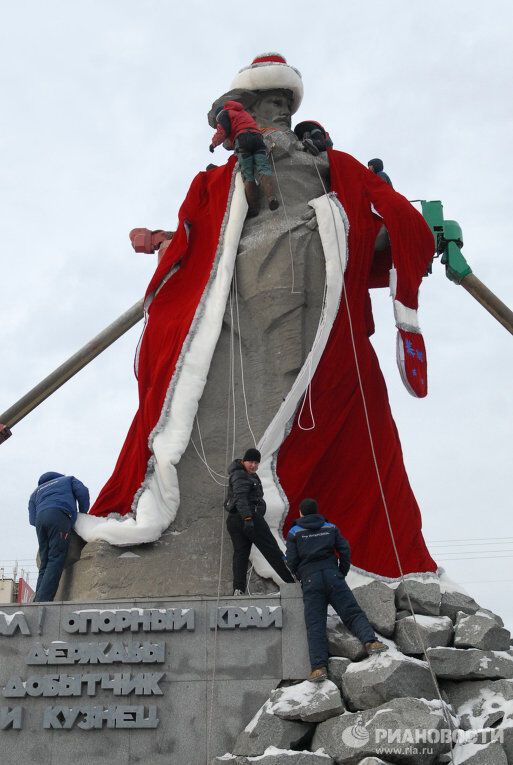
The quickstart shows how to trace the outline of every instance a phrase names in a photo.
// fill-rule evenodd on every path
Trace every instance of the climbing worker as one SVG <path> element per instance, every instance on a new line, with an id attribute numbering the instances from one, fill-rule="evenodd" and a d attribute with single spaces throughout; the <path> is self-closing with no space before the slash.
<path id="1" fill-rule="evenodd" d="M 382 160 L 378 158 L 375 158 L 368 161 L 368 169 L 379 177 L 391 186 L 393 187 L 392 181 L 386 172 L 384 172 L 384 165 Z"/>
<path id="2" fill-rule="evenodd" d="M 227 497 L 225 501 L 225 508 L 228 512 L 227 529 L 233 543 L 233 594 L 237 596 L 245 594 L 248 562 L 252 544 L 255 545 L 275 571 L 285 582 L 293 583 L 294 579 L 284 561 L 284 556 L 265 519 L 266 504 L 263 498 L 263 487 L 257 472 L 261 458 L 260 452 L 254 448 L 246 449 L 243 459 L 237 459 L 228 467 L 229 483 Z"/>
<path id="3" fill-rule="evenodd" d="M 315 156 L 333 147 L 333 143 L 329 135 L 320 123 L 310 120 L 299 123 L 294 129 L 294 132 L 303 145 L 306 151 Z"/>
<path id="4" fill-rule="evenodd" d="M 34 602 L 42 602 L 53 601 L 64 566 L 70 540 L 70 533 L 77 517 L 77 502 L 80 513 L 89 511 L 89 492 L 86 486 L 73 476 L 66 476 L 57 472 L 46 472 L 39 478 L 38 485 L 29 499 L 29 523 L 35 526 L 39 545 L 40 566 L 35 595 Z"/>
<path id="5" fill-rule="evenodd" d="M 248 217 L 255 217 L 259 211 L 259 196 L 255 176 L 259 175 L 259 182 L 267 198 L 270 210 L 275 210 L 280 206 L 276 197 L 272 170 L 267 157 L 265 143 L 257 124 L 251 115 L 236 101 L 228 101 L 218 111 L 216 116 L 217 128 L 209 148 L 212 153 L 217 145 L 223 144 L 228 149 L 234 148 L 237 155 L 243 179 L 248 205 Z"/>
<path id="6" fill-rule="evenodd" d="M 336 525 L 327 522 L 324 517 L 318 514 L 318 505 L 314 499 L 306 498 L 299 505 L 300 516 L 289 531 L 286 544 L 286 559 L 289 570 L 300 579 L 303 591 L 304 611 L 311 667 L 311 671 L 308 679 L 313 682 L 319 682 L 327 678 L 328 650 L 326 627 L 328 605 L 332 605 L 347 628 L 363 643 L 369 656 L 387 650 L 387 646 L 377 639 L 375 633 L 364 612 L 360 607 L 345 580 L 350 567 L 350 549 L 348 541 L 342 536 Z"/>

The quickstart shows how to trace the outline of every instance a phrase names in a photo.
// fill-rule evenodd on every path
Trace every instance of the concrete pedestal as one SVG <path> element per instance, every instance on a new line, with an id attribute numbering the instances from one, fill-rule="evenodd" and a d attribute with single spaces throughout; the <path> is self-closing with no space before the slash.
<path id="1" fill-rule="evenodd" d="M 279 596 L 254 598 L 139 599 L 82 603 L 68 602 L 7 607 L 0 609 L 0 685 L 2 696 L 0 707 L 0 760 L 3 765 L 14 765 L 47 762 L 80 765 L 126 765 L 139 762 L 151 765 L 206 765 L 212 758 L 231 750 L 234 740 L 282 679 L 304 679 L 309 668 L 300 587 L 286 584 Z"/>

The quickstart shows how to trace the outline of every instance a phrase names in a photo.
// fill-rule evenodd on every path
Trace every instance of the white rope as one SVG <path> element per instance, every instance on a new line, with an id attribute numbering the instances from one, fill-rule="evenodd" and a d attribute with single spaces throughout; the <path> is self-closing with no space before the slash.
<path id="1" fill-rule="evenodd" d="M 314 352 L 321 340 L 322 334 L 322 329 L 326 323 L 327 318 L 326 313 L 327 287 L 327 276 L 325 271 L 325 276 L 324 281 L 322 302 L 321 311 L 321 316 L 317 333 L 309 355 L 308 368 L 308 382 L 298 416 L 297 424 L 301 431 L 311 431 L 315 429 L 316 425 L 312 402 L 312 392 L 311 394 L 313 375 L 312 370 L 313 364 Z M 307 402 L 312 425 L 308 426 L 302 426 L 301 421 L 305 406 Z"/>
<path id="2" fill-rule="evenodd" d="M 236 413 L 235 390 L 235 373 L 234 352 L 234 348 L 233 299 L 233 281 L 230 290 L 229 300 L 230 306 L 230 386 L 232 401 L 233 417 L 232 450 L 231 458 L 233 461 L 235 453 L 236 429 Z M 227 471 L 228 464 L 226 468 Z"/>
<path id="3" fill-rule="evenodd" d="M 291 294 L 301 294 L 301 291 L 295 291 L 295 275 L 293 254 L 292 247 L 292 241 L 291 228 L 282 191 L 277 172 L 272 150 L 274 147 L 274 143 L 270 149 L 269 154 L 273 165 L 273 169 L 276 180 L 279 193 L 285 216 L 286 224 L 288 232 L 288 238 L 290 257 L 292 281 L 291 290 Z"/>
<path id="4" fill-rule="evenodd" d="M 196 423 L 200 440 L 200 444 L 202 452 L 201 454 L 198 448 L 195 443 L 193 438 L 191 436 L 191 443 L 201 461 L 205 466 L 210 476 L 214 482 L 223 487 L 227 485 L 227 484 L 218 480 L 217 481 L 217 477 L 227 480 L 227 476 L 224 475 L 214 470 L 209 464 L 206 457 L 204 446 L 199 426 L 199 422 L 196 417 Z"/>
<path id="5" fill-rule="evenodd" d="M 312 406 L 311 385 L 313 375 L 312 374 L 313 355 L 316 345 L 319 341 L 319 332 L 317 338 L 312 347 L 308 364 L 308 382 L 298 416 L 297 423 L 301 431 L 310 431 L 315 429 L 316 425 L 315 418 Z M 289 248 L 291 264 L 292 280 L 291 294 L 302 294 L 301 291 L 295 291 L 295 276 L 292 245 L 291 227 L 283 194 L 281 188 L 272 151 L 273 145 L 269 153 L 273 164 L 273 168 L 285 216 L 288 233 Z M 325 307 L 327 291 L 327 281 L 325 276 L 321 314 L 321 327 L 325 322 Z M 305 406 L 307 402 L 312 425 L 307 426 L 302 426 L 301 421 Z M 326 194 L 326 190 L 323 183 L 323 187 Z M 319 171 L 316 164 L 317 173 Z"/>
<path id="6" fill-rule="evenodd" d="M 345 275 L 343 271 L 342 276 L 342 289 L 344 296 L 357 375 L 364 411 L 365 418 L 374 466 L 392 544 L 401 580 L 404 585 L 410 611 L 412 615 L 418 639 L 427 662 L 429 669 L 449 730 L 453 730 L 452 722 L 441 694 L 437 678 L 427 652 L 412 604 L 407 581 L 404 574 L 389 513 L 376 454 L 374 440 L 372 433 L 365 394 L 360 369 L 347 293 L 345 286 Z M 313 162 L 324 189 L 324 194 L 329 196 L 314 157 L 312 157 Z M 338 249 L 342 262 L 342 255 L 337 230 L 335 225 Z M 451 747 L 451 762 L 454 764 L 454 760 Z M 335 224 L 333 211 L 330 205 L 333 220 Z"/>
<path id="7" fill-rule="evenodd" d="M 241 374 L 241 380 L 245 414 L 248 427 L 252 437 L 254 445 L 256 448 L 257 442 L 249 420 L 248 405 L 245 384 L 243 359 L 241 334 L 239 308 L 238 295 L 237 274 L 235 269 L 234 276 L 234 286 L 235 300 L 237 324 L 239 355 Z"/>
<path id="8" fill-rule="evenodd" d="M 213 659 L 207 738 L 207 763 L 211 760 L 210 750 L 211 744 L 213 720 L 214 694 L 217 664 L 217 646 L 218 626 L 217 617 L 221 593 L 225 521 L 224 516 L 224 501 L 221 510 L 220 554 L 219 558 L 218 579 L 216 603 L 216 617 L 214 633 Z M 227 410 L 226 444 L 225 457 L 225 472 L 228 473 L 230 429 L 230 414 L 233 404 L 233 419 L 232 461 L 234 459 L 235 443 L 235 393 L 233 385 L 234 381 L 234 354 L 233 349 L 234 343 L 233 308 L 232 293 L 233 281 L 230 290 L 230 313 L 231 317 L 230 340 L 230 353 L 229 376 Z M 226 499 L 227 489 L 227 484 L 224 484 L 224 500 Z"/>

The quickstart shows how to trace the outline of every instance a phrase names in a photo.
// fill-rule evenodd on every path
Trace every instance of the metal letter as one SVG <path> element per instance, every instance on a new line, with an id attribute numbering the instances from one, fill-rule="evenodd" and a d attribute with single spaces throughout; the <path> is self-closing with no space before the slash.
<path id="1" fill-rule="evenodd" d="M 25 635 L 31 635 L 25 616 L 22 612 L 16 612 L 12 614 L 8 614 L 0 610 L 0 635 L 7 636 L 11 636 L 18 631 Z"/>
<path id="2" fill-rule="evenodd" d="M 4 730 L 8 728 L 19 730 L 22 728 L 23 707 L 17 706 L 15 707 L 0 707 L 0 730 Z"/>
<path id="3" fill-rule="evenodd" d="M 8 680 L 3 690 L 3 696 L 10 698 L 21 698 L 26 696 L 26 689 L 24 685 L 23 681 L 19 675 L 14 676 Z"/>

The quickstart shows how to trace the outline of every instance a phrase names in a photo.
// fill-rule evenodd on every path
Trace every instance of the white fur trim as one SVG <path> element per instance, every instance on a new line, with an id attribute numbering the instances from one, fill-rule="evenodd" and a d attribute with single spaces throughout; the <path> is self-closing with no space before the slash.
<path id="1" fill-rule="evenodd" d="M 421 332 L 418 321 L 417 310 L 405 306 L 399 301 L 394 299 L 393 303 L 396 326 L 401 329 L 412 332 L 419 333 Z"/>
<path id="2" fill-rule="evenodd" d="M 326 270 L 326 295 L 316 335 L 310 352 L 289 393 L 259 442 L 258 447 L 262 455 L 259 471 L 267 507 L 266 519 L 275 537 L 283 549 L 284 545 L 280 531 L 289 506 L 279 483 L 275 468 L 277 452 L 289 432 L 295 413 L 310 381 L 313 377 L 325 348 L 338 311 L 344 282 L 344 273 L 347 261 L 347 239 L 348 221 L 344 210 L 334 195 L 324 195 L 309 202 L 316 214 L 325 258 Z M 251 559 L 257 573 L 261 576 L 274 579 L 279 584 L 281 580 L 256 548 L 252 546 Z"/>
<path id="3" fill-rule="evenodd" d="M 397 271 L 393 265 L 389 272 L 389 280 L 390 296 L 394 299 L 396 294 L 397 288 Z"/>
<path id="4" fill-rule="evenodd" d="M 418 321 L 417 310 L 408 307 L 404 305 L 399 301 L 395 299 L 397 291 L 397 270 L 393 265 L 389 273 L 389 282 L 390 294 L 393 299 L 394 313 L 397 327 L 407 331 L 419 333 L 421 332 Z"/>
<path id="5" fill-rule="evenodd" d="M 301 75 L 298 70 L 286 63 L 274 62 L 261 62 L 242 69 L 236 76 L 231 85 L 231 89 L 260 90 L 285 89 L 291 90 L 293 94 L 292 115 L 299 109 L 303 96 L 303 85 Z"/>
<path id="6" fill-rule="evenodd" d="M 118 546 L 137 544 L 155 541 L 175 518 L 180 498 L 176 467 L 189 442 L 199 401 L 202 396 L 213 354 L 221 331 L 223 317 L 231 283 L 238 246 L 247 211 L 247 205 L 241 175 L 237 172 L 234 191 L 229 209 L 222 249 L 213 278 L 208 284 L 197 311 L 189 336 L 184 344 L 186 350 L 174 377 L 161 420 L 150 437 L 153 453 L 147 476 L 138 496 L 136 516 L 112 517 L 107 518 L 80 514 L 74 529 L 87 541 L 101 539 Z"/>

